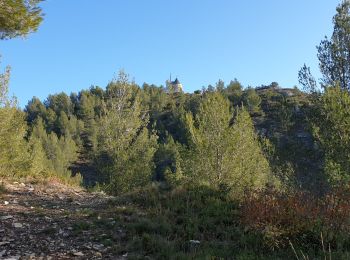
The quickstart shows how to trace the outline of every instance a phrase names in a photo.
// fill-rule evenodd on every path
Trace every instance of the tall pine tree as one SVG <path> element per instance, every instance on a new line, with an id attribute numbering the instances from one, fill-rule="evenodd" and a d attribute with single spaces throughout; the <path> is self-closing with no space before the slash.
<path id="1" fill-rule="evenodd" d="M 98 135 L 98 141 L 96 162 L 101 172 L 105 177 L 107 192 L 114 194 L 122 193 L 144 185 L 150 182 L 154 168 L 153 157 L 156 150 L 157 143 L 157 139 L 156 135 L 149 131 L 147 127 L 149 121 L 147 113 L 141 110 L 141 104 L 138 95 L 134 93 L 132 84 L 128 82 L 128 78 L 126 74 L 121 72 L 118 79 L 110 83 L 108 87 L 109 93 L 109 97 L 104 106 L 104 111 L 103 115 L 98 123 L 99 128 Z"/>
<path id="2" fill-rule="evenodd" d="M 207 93 L 205 98 L 200 107 L 198 114 L 193 118 L 191 113 L 186 114 L 186 122 L 191 143 L 189 148 L 183 156 L 184 168 L 188 173 L 191 181 L 202 184 L 209 185 L 213 185 L 218 187 L 224 185 L 236 191 L 240 191 L 247 188 L 258 188 L 262 187 L 267 183 L 270 170 L 268 162 L 264 156 L 261 149 L 254 130 L 253 124 L 248 112 L 245 109 L 237 108 L 235 118 L 230 111 L 229 101 L 223 97 L 219 92 Z"/>

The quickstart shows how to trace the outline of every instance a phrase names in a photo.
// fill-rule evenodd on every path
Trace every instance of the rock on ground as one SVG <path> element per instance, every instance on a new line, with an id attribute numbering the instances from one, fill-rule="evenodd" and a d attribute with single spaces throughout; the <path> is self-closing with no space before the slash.
<path id="1" fill-rule="evenodd" d="M 103 245 L 103 235 L 109 232 L 113 232 L 113 226 L 108 225 L 89 228 L 89 223 L 94 223 L 94 221 L 101 221 L 100 212 L 106 209 L 111 198 L 101 193 L 88 193 L 81 189 L 74 189 L 58 183 L 51 183 L 44 185 L 33 185 L 17 182 L 9 184 L 5 184 L 6 190 L 5 194 L 0 194 L 0 259 L 121 259 L 125 258 L 113 251 L 113 243 L 109 245 Z M 111 220 L 103 220 L 106 222 Z"/>

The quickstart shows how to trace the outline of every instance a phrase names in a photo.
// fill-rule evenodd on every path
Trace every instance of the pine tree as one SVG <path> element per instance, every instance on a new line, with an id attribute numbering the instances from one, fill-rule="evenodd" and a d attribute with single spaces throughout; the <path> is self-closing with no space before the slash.
<path id="1" fill-rule="evenodd" d="M 15 107 L 2 107 L 0 110 L 0 175 L 4 176 L 23 176 L 27 175 L 30 171 L 30 164 L 27 144 L 25 140 L 26 132 L 26 124 L 24 120 L 24 114 Z"/>
<path id="2" fill-rule="evenodd" d="M 241 101 L 243 92 L 243 87 L 240 82 L 236 79 L 235 78 L 232 82 L 231 80 L 225 91 L 227 96 L 231 102 L 234 106 L 241 105 Z"/>
<path id="3" fill-rule="evenodd" d="M 339 84 L 341 89 L 350 90 L 350 60 L 349 62 L 350 54 L 350 1 L 344 0 L 337 8 L 337 14 L 333 18 L 334 30 L 331 39 L 326 39 L 321 42 L 318 48 L 318 55 L 320 70 L 323 76 L 323 84 L 326 86 Z"/>
<path id="4" fill-rule="evenodd" d="M 151 180 L 152 174 L 154 168 L 153 159 L 157 144 L 157 139 L 156 135 L 148 131 L 147 127 L 149 120 L 147 114 L 141 111 L 141 106 L 139 98 L 133 91 L 132 85 L 128 81 L 127 74 L 120 72 L 118 80 L 111 82 L 109 86 L 109 99 L 106 101 L 103 115 L 98 123 L 99 128 L 98 137 L 97 158 L 96 162 L 99 166 L 100 171 L 106 176 L 107 190 L 109 193 L 116 194 L 128 191 L 146 184 Z"/>
<path id="5" fill-rule="evenodd" d="M 43 15 L 41 9 L 38 5 L 42 0 L 33 0 L 29 1 L 25 0 L 0 0 L 0 39 L 8 39 L 19 36 L 25 36 L 30 33 L 36 31 L 43 19 Z"/>
<path id="6" fill-rule="evenodd" d="M 263 153 L 254 128 L 253 122 L 248 112 L 243 108 L 237 108 L 233 126 L 232 127 L 232 137 L 235 149 L 232 154 L 231 166 L 235 176 L 232 176 L 235 181 L 235 185 L 241 188 L 261 188 L 269 182 L 273 181 L 270 173 L 269 164 Z"/>
<path id="7" fill-rule="evenodd" d="M 327 88 L 325 92 L 322 96 L 319 103 L 317 104 L 318 108 L 314 110 L 317 114 L 314 115 L 312 123 L 314 134 L 324 152 L 325 158 L 325 172 L 330 184 L 335 186 L 339 185 L 348 184 L 350 181 L 350 103 L 350 94 L 346 91 L 342 90 L 339 86 Z"/>
<path id="8" fill-rule="evenodd" d="M 220 93 L 215 92 L 206 94 L 206 96 L 200 107 L 199 112 L 194 119 L 190 113 L 186 114 L 185 122 L 186 121 L 191 143 L 188 150 L 183 155 L 182 160 L 184 165 L 183 169 L 187 171 L 192 182 L 208 185 L 213 185 L 217 187 L 224 185 L 238 191 L 247 188 L 257 188 L 262 187 L 268 182 L 269 168 L 268 163 L 262 152 L 254 130 L 253 124 L 247 111 L 243 109 L 237 109 L 234 119 L 230 110 L 229 101 L 223 97 Z"/>
<path id="9" fill-rule="evenodd" d="M 59 135 L 59 136 L 63 136 L 70 135 L 72 132 L 72 130 L 70 126 L 70 122 L 67 115 L 64 111 L 61 110 L 58 118 L 57 119 L 57 124 L 56 122 L 57 127 L 57 131 Z"/>
<path id="10" fill-rule="evenodd" d="M 15 99 L 9 99 L 8 94 L 8 85 L 10 74 L 9 68 L 8 67 L 4 74 L 0 74 L 0 176 L 11 176 L 20 175 L 24 176 L 30 172 L 30 164 L 27 144 L 25 140 L 26 130 L 26 124 L 24 118 L 24 113 L 17 109 Z"/>
<path id="11" fill-rule="evenodd" d="M 182 173 L 180 165 L 180 161 L 179 144 L 175 143 L 174 139 L 170 135 L 166 135 L 166 139 L 164 143 L 160 144 L 155 154 L 154 159 L 156 167 L 155 172 L 156 173 L 154 179 L 158 181 L 165 181 L 172 184 L 176 183 L 180 179 L 182 178 Z"/>
<path id="12" fill-rule="evenodd" d="M 44 127 L 44 124 L 41 118 L 38 118 L 35 122 L 30 139 L 30 142 L 37 146 L 38 155 L 32 155 L 37 157 L 46 165 L 47 171 L 53 173 L 57 175 L 63 175 L 67 173 L 69 167 L 77 158 L 77 147 L 75 143 L 71 137 L 69 133 L 67 135 L 59 137 L 53 132 L 47 134 L 47 133 Z M 42 151 L 44 152 L 46 158 L 42 158 Z"/>
<path id="13" fill-rule="evenodd" d="M 319 68 L 322 75 L 321 82 L 322 87 L 333 86 L 339 85 L 341 89 L 349 91 L 350 89 L 350 0 L 343 0 L 336 9 L 337 13 L 333 18 L 333 33 L 330 39 L 326 37 L 321 42 L 317 49 L 318 52 Z M 313 92 L 316 90 L 316 82 L 309 69 L 305 64 L 299 72 L 299 83 L 307 90 Z"/>
<path id="14" fill-rule="evenodd" d="M 33 177 L 46 178 L 52 173 L 52 168 L 50 168 L 50 163 L 47 158 L 46 154 L 43 148 L 42 142 L 37 138 L 31 137 L 29 141 L 30 151 L 31 172 L 31 176 Z"/>
<path id="15" fill-rule="evenodd" d="M 245 92 L 243 96 L 244 103 L 247 107 L 250 113 L 256 113 L 260 111 L 261 98 L 260 97 L 253 88 L 249 87 Z"/>
<path id="16" fill-rule="evenodd" d="M 32 125 L 34 122 L 38 117 L 45 118 L 46 111 L 46 107 L 44 105 L 38 98 L 34 97 L 33 97 L 28 103 L 26 106 L 24 111 L 26 112 L 27 121 L 29 125 Z"/>

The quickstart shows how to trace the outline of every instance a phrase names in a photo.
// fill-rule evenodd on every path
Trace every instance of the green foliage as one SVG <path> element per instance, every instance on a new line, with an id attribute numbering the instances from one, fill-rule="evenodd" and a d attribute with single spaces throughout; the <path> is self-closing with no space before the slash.
<path id="1" fill-rule="evenodd" d="M 7 192 L 5 185 L 1 182 L 0 183 L 0 199 L 1 197 L 1 196 Z"/>
<path id="2" fill-rule="evenodd" d="M 0 176 L 5 177 L 31 177 L 43 179 L 49 177 L 53 172 L 64 177 L 70 174 L 67 170 L 71 162 L 76 160 L 76 145 L 72 139 L 69 131 L 72 127 L 69 123 L 75 120 L 69 120 L 62 110 L 59 118 L 60 126 L 62 130 L 62 135 L 59 139 L 54 132 L 47 134 L 42 118 L 46 116 L 47 111 L 40 101 L 34 98 L 27 107 L 27 113 L 26 115 L 16 107 L 16 100 L 8 98 L 9 68 L 5 73 L 0 75 L 0 172 Z M 28 135 L 25 117 L 32 125 L 31 130 L 31 134 Z"/>
<path id="3" fill-rule="evenodd" d="M 237 108 L 235 117 L 233 119 L 230 111 L 229 102 L 218 92 L 207 94 L 195 118 L 189 113 L 186 114 L 186 121 L 188 128 L 191 143 L 188 151 L 183 154 L 183 160 L 184 168 L 192 181 L 202 184 L 219 187 L 220 186 L 227 186 L 236 192 L 251 188 L 258 188 L 262 187 L 267 183 L 269 174 L 269 165 L 262 152 L 254 130 L 253 124 L 248 112 L 241 108 Z"/>
<path id="4" fill-rule="evenodd" d="M 55 177 L 59 179 L 60 182 L 69 186 L 78 187 L 83 185 L 83 178 L 81 174 L 80 173 L 76 173 L 73 177 L 71 172 L 66 170 L 62 173 L 56 174 Z"/>
<path id="5" fill-rule="evenodd" d="M 5 72 L 0 74 L 0 107 L 6 107 L 11 105 L 11 101 L 8 97 L 8 87 L 10 75 L 10 67 L 6 67 Z"/>
<path id="6" fill-rule="evenodd" d="M 35 155 L 38 159 L 44 165 L 44 169 L 49 172 L 64 176 L 68 174 L 68 168 L 72 162 L 77 159 L 77 147 L 75 143 L 70 136 L 70 135 L 59 137 L 54 133 L 52 132 L 48 134 L 44 128 L 43 120 L 40 117 L 35 123 L 33 128 L 31 138 L 30 136 L 30 141 L 36 149 Z"/>
<path id="7" fill-rule="evenodd" d="M 350 208 L 348 191 L 340 190 L 320 199 L 311 194 L 303 192 L 286 194 L 274 191 L 266 191 L 247 193 L 243 200 L 239 201 L 234 200 L 220 189 L 211 188 L 206 186 L 181 186 L 168 190 L 152 185 L 118 197 L 114 202 L 113 209 L 111 214 L 118 219 L 117 223 L 126 230 L 126 235 L 116 244 L 121 245 L 118 249 L 119 254 L 129 252 L 128 257 L 135 259 L 141 259 L 147 257 L 154 259 L 270 259 L 294 259 L 295 253 L 289 244 L 293 244 L 299 256 L 301 252 L 306 257 L 301 259 L 324 259 L 326 246 L 328 256 L 331 251 L 332 258 L 341 259 L 347 259 L 350 249 L 348 231 Z"/>
<path id="8" fill-rule="evenodd" d="M 169 183 L 175 184 L 180 177 L 181 177 L 182 173 L 180 165 L 180 158 L 179 145 L 175 143 L 174 139 L 170 136 L 168 136 L 164 144 L 160 144 L 155 154 L 154 159 L 156 167 L 155 172 L 155 179 L 158 181 L 166 181 Z"/>
<path id="9" fill-rule="evenodd" d="M 325 154 L 325 171 L 331 184 L 336 185 L 349 183 L 350 179 L 350 152 L 349 148 L 350 142 L 350 96 L 348 92 L 343 90 L 339 87 L 331 87 L 326 89 L 325 93 L 320 98 L 318 105 L 317 116 L 314 117 L 313 126 L 315 136 L 319 142 Z"/>
<path id="10" fill-rule="evenodd" d="M 268 182 L 272 183 L 270 172 L 269 164 L 264 155 L 256 134 L 253 123 L 249 114 L 244 108 L 236 109 L 236 114 L 234 121 L 232 137 L 234 138 L 235 150 L 232 154 L 233 155 L 233 168 L 237 175 L 236 179 L 240 187 L 244 189 L 255 188 L 261 188 Z"/>
<path id="11" fill-rule="evenodd" d="M 350 42 L 350 2 L 347 0 L 343 0 L 336 9 L 337 13 L 333 18 L 333 33 L 330 39 L 326 37 L 321 42 L 317 48 L 318 53 L 317 55 L 319 62 L 319 68 L 322 75 L 321 82 L 322 87 L 325 87 L 339 85 L 342 90 L 350 90 L 350 64 L 348 56 L 350 49 L 349 40 Z M 312 92 L 316 92 L 317 88 L 315 79 L 310 72 L 310 68 L 304 65 L 299 72 L 299 83 L 304 86 L 305 90 Z"/>
<path id="12" fill-rule="evenodd" d="M 348 58 L 348 54 L 350 50 L 349 42 L 350 40 L 350 1 L 343 1 L 337 8 L 337 14 L 333 17 L 333 21 L 334 27 L 332 36 L 329 41 L 326 37 L 320 44 L 318 48 L 318 58 L 320 62 L 320 70 L 323 76 L 323 84 L 326 86 L 332 85 L 339 84 L 341 89 L 346 90 L 350 90 L 350 63 Z"/>
<path id="13" fill-rule="evenodd" d="M 53 95 L 49 95 L 45 102 L 45 104 L 46 108 L 51 109 L 58 115 L 62 112 L 69 116 L 73 113 L 73 105 L 70 98 L 67 94 L 63 93 L 58 93 L 60 94 Z"/>
<path id="14" fill-rule="evenodd" d="M 278 115 L 281 127 L 283 131 L 289 131 L 294 124 L 293 120 L 292 119 L 294 112 L 294 107 L 292 102 L 287 102 L 289 101 L 285 98 L 282 98 L 282 100 L 280 108 Z"/>
<path id="15" fill-rule="evenodd" d="M 299 70 L 298 74 L 298 78 L 299 82 L 303 87 L 305 92 L 313 93 L 317 91 L 317 84 L 315 79 L 311 73 L 310 68 L 306 66 L 306 64 L 304 64 L 304 66 Z"/>
<path id="16" fill-rule="evenodd" d="M 130 258 L 143 258 L 147 255 L 152 258 L 157 259 L 179 258 L 184 259 L 190 258 L 195 259 L 230 258 L 238 256 L 243 251 L 244 235 L 238 224 L 238 204 L 221 193 L 223 191 L 202 186 L 194 188 L 179 186 L 174 189 L 165 191 L 155 186 L 149 186 L 118 198 L 115 209 L 126 208 L 123 212 L 116 210 L 116 215 L 120 217 L 127 231 L 128 236 L 125 240 Z M 128 205 L 132 205 L 135 209 L 131 211 Z M 200 242 L 196 244 L 195 240 Z"/>
<path id="17" fill-rule="evenodd" d="M 30 150 L 30 158 L 32 170 L 32 177 L 42 178 L 46 178 L 47 177 L 51 174 L 50 162 L 47 157 L 44 149 L 40 139 L 36 138 L 30 138 L 29 142 Z"/>
<path id="18" fill-rule="evenodd" d="M 35 32 L 38 28 L 43 19 L 43 15 L 41 9 L 38 5 L 42 0 L 0 0 L 0 39 L 8 39 L 20 36 L 25 36 L 30 33 Z"/>
<path id="19" fill-rule="evenodd" d="M 156 118 L 159 113 L 166 108 L 170 100 L 169 99 L 170 96 L 166 93 L 163 89 L 153 85 L 149 85 L 145 83 L 142 87 L 141 98 L 141 102 L 144 107 L 148 109 L 149 109 L 151 118 Z"/>
<path id="20" fill-rule="evenodd" d="M 97 146 L 97 128 L 96 121 L 101 114 L 104 91 L 98 87 L 91 87 L 89 91 L 83 90 L 75 97 L 71 95 L 71 99 L 73 104 L 74 115 L 70 117 L 74 121 L 73 126 L 74 131 L 73 138 L 77 143 L 81 144 L 84 148 L 88 158 L 92 158 Z"/>
<path id="21" fill-rule="evenodd" d="M 98 123 L 99 127 L 98 136 L 98 143 L 96 161 L 102 173 L 107 179 L 107 190 L 109 193 L 116 194 L 132 190 L 133 188 L 142 186 L 146 184 L 151 180 L 152 172 L 154 168 L 153 159 L 157 144 L 157 136 L 147 130 L 148 118 L 147 114 L 142 111 L 138 95 L 133 97 L 132 86 L 128 81 L 127 75 L 121 72 L 117 81 L 111 82 L 108 88 L 110 97 L 106 101 L 104 105 L 104 112 Z"/>
<path id="22" fill-rule="evenodd" d="M 0 176 L 4 177 L 7 176 L 17 176 L 21 175 L 23 176 L 30 172 L 30 163 L 27 144 L 24 139 L 26 132 L 26 124 L 24 120 L 24 114 L 16 106 L 16 99 L 12 100 L 8 98 L 8 85 L 10 74 L 9 68 L 7 69 L 4 74 L 0 74 Z"/>
<path id="23" fill-rule="evenodd" d="M 27 121 L 30 125 L 39 117 L 44 118 L 42 119 L 46 118 L 46 108 L 44 105 L 38 98 L 34 97 L 28 102 L 28 103 L 26 106 L 24 111 L 26 112 L 27 120 Z"/>
<path id="24" fill-rule="evenodd" d="M 261 98 L 260 97 L 256 92 L 254 88 L 248 88 L 245 92 L 243 96 L 243 99 L 244 103 L 247 107 L 250 113 L 256 113 L 260 111 Z"/>
<path id="25" fill-rule="evenodd" d="M 24 139 L 26 132 L 26 126 L 23 113 L 14 107 L 2 107 L 0 110 L 0 176 L 24 176 L 30 172 L 30 164 L 27 144 Z"/>
<path id="26" fill-rule="evenodd" d="M 84 128 L 84 123 L 76 118 L 73 114 L 68 119 L 68 117 L 64 111 L 61 111 L 59 116 L 56 121 L 56 124 L 58 135 L 62 137 L 62 136 L 67 137 L 71 136 L 72 138 L 78 146 L 81 145 L 81 140 L 80 135 Z"/>
<path id="27" fill-rule="evenodd" d="M 226 94 L 229 99 L 234 106 L 241 105 L 241 101 L 243 92 L 243 87 L 240 82 L 236 79 L 232 81 L 231 81 L 227 87 L 226 90 Z"/>
<path id="28" fill-rule="evenodd" d="M 223 92 L 225 88 L 225 85 L 224 80 L 223 82 L 220 78 L 218 82 L 217 82 L 215 87 L 218 92 Z"/>

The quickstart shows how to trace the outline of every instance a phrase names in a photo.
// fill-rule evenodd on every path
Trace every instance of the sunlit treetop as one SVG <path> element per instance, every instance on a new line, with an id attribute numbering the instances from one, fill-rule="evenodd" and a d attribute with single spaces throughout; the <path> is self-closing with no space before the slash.
<path id="1" fill-rule="evenodd" d="M 43 19 L 43 14 L 41 8 L 37 5 L 44 0 L 0 0 L 0 40 L 9 39 L 17 37 L 24 37 L 31 33 L 36 31 Z"/>

